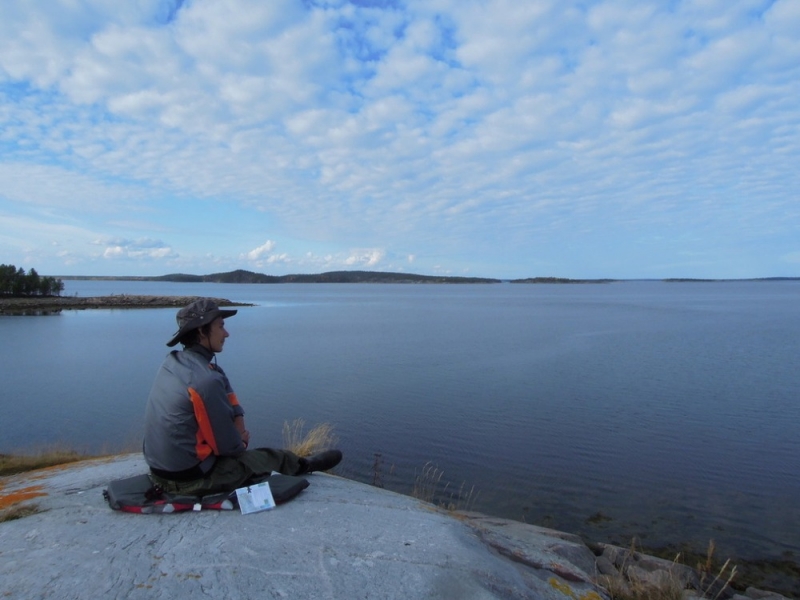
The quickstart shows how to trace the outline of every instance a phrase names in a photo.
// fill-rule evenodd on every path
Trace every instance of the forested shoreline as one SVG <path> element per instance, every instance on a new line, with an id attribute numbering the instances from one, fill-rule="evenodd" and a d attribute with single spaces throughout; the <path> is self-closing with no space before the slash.
<path id="1" fill-rule="evenodd" d="M 62 280 L 54 277 L 40 276 L 33 267 L 26 272 L 23 268 L 12 265 L 0 264 L 0 296 L 7 297 L 42 297 L 59 296 L 64 289 L 64 284 Z"/>

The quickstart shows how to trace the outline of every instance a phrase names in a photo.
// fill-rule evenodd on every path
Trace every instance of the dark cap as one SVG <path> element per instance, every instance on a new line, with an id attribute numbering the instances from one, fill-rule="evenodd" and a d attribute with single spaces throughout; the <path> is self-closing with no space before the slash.
<path id="1" fill-rule="evenodd" d="M 238 310 L 222 310 L 218 306 L 212 299 L 206 298 L 202 298 L 179 310 L 176 316 L 176 319 L 179 329 L 167 343 L 167 346 L 175 346 L 183 335 L 204 325 L 211 323 L 218 317 L 225 318 L 235 315 Z"/>

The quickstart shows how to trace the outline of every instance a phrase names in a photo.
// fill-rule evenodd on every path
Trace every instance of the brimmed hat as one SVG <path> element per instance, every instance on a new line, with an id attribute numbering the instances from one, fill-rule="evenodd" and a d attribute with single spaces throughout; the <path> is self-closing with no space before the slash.
<path id="1" fill-rule="evenodd" d="M 175 346 L 183 335 L 202 326 L 210 323 L 219 317 L 226 318 L 236 314 L 238 310 L 221 310 L 214 301 L 208 298 L 203 298 L 192 303 L 178 311 L 176 318 L 179 329 L 167 343 L 167 346 Z"/>

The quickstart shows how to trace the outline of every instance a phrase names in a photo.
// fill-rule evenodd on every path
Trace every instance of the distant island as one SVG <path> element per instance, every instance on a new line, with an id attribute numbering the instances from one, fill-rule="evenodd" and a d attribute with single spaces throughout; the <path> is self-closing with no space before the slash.
<path id="1" fill-rule="evenodd" d="M 278 276 L 268 275 L 240 269 L 234 271 L 204 275 L 174 274 L 152 277 L 118 276 L 62 276 L 61 279 L 70 280 L 102 280 L 188 282 L 195 283 L 203 282 L 220 283 L 274 284 L 287 283 L 448 283 L 471 284 L 501 283 L 499 279 L 471 277 L 441 276 L 432 276 L 415 274 L 369 271 L 336 271 L 317 274 L 297 274 Z"/>
<path id="2" fill-rule="evenodd" d="M 280 276 L 263 274 L 241 269 L 233 271 L 203 275 L 177 273 L 158 276 L 58 276 L 59 280 L 146 281 L 156 281 L 186 283 L 280 284 L 285 283 L 332 283 L 457 284 L 494 284 L 503 283 L 526 284 L 597 284 L 620 283 L 628 281 L 660 281 L 668 283 L 717 282 L 732 281 L 799 281 L 800 277 L 772 277 L 741 279 L 709 279 L 687 278 L 647 279 L 575 279 L 559 277 L 534 277 L 515 279 L 505 279 L 474 277 L 426 275 L 408 273 L 369 271 L 334 271 L 315 274 L 293 274 Z"/>
<path id="3" fill-rule="evenodd" d="M 755 281 L 796 281 L 800 280 L 800 277 L 764 277 L 762 278 L 734 279 L 711 279 L 689 278 L 669 278 L 661 280 L 668 283 L 672 283 L 719 282 Z"/>
<path id="4" fill-rule="evenodd" d="M 592 284 L 611 283 L 619 281 L 614 279 L 575 279 L 552 277 L 532 277 L 534 278 L 516 279 L 509 282 L 514 283 L 549 284 Z"/>

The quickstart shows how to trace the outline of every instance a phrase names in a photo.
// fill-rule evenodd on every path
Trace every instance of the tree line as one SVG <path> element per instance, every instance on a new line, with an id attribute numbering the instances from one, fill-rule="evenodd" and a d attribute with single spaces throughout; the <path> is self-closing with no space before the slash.
<path id="1" fill-rule="evenodd" d="M 59 296 L 64 289 L 63 281 L 54 277 L 40 276 L 33 267 L 27 272 L 22 268 L 17 268 L 13 265 L 0 264 L 0 296 Z"/>

